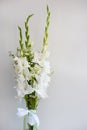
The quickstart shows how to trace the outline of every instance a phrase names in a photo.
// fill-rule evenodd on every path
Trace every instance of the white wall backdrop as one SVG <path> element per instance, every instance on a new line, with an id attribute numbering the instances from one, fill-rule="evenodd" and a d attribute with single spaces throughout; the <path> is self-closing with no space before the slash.
<path id="1" fill-rule="evenodd" d="M 48 4 L 50 8 L 51 12 L 51 23 L 49 33 L 49 50 L 51 51 L 51 55 L 50 59 L 54 72 L 55 72 L 52 78 L 52 82 L 50 84 L 49 91 L 48 89 L 49 98 L 40 102 L 38 110 L 38 114 L 40 119 L 41 124 L 40 125 L 39 130 L 87 130 L 87 0 L 0 0 L 0 130 L 22 130 L 22 120 L 16 116 L 17 108 L 22 105 L 15 99 L 16 93 L 15 89 L 13 88 L 15 84 L 14 79 L 14 73 L 12 65 L 12 61 L 9 57 L 8 52 L 11 50 L 15 52 L 18 45 L 19 34 L 17 27 L 19 25 L 23 27 L 25 19 L 28 15 L 33 13 L 35 14 L 30 23 L 30 32 L 36 48 L 37 49 L 41 48 L 41 46 L 43 35 L 45 22 L 46 12 L 46 5 Z"/>

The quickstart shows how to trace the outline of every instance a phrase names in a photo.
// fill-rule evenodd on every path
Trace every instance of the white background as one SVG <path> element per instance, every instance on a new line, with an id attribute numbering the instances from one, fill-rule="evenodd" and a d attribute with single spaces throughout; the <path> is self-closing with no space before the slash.
<path id="1" fill-rule="evenodd" d="M 39 130 L 87 130 L 87 0 L 0 0 L 0 130 L 22 130 L 22 119 L 16 117 L 17 107 L 24 106 L 15 99 L 16 93 L 15 89 L 13 87 L 15 86 L 13 66 L 12 65 L 12 61 L 9 57 L 8 51 L 12 51 L 15 52 L 18 45 L 19 35 L 17 27 L 19 25 L 23 27 L 25 19 L 28 15 L 33 13 L 35 14 L 30 23 L 30 28 L 31 38 L 34 43 L 36 49 L 40 49 L 42 45 L 42 40 L 44 32 L 44 28 L 46 15 L 46 5 L 48 4 L 50 8 L 51 12 L 51 22 L 49 32 L 49 49 L 51 53 L 50 59 L 51 65 L 54 71 L 54 74 L 48 90 L 49 98 L 45 100 L 41 100 L 38 109 L 38 115 L 40 119 L 40 125 Z"/>

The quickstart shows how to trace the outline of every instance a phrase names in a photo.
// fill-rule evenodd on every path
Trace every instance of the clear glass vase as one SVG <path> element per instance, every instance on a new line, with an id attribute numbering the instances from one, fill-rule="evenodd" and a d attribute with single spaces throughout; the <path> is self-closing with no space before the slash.
<path id="1" fill-rule="evenodd" d="M 26 115 L 24 118 L 23 126 L 23 130 L 37 130 L 37 125 L 30 125 L 29 122 L 29 115 Z"/>

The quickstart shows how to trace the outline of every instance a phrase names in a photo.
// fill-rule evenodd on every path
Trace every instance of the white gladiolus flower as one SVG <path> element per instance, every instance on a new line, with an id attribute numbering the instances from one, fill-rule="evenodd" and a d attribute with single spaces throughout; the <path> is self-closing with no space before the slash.
<path id="1" fill-rule="evenodd" d="M 17 76 L 19 77 L 19 75 L 23 75 L 26 80 L 29 80 L 29 72 L 28 67 L 29 69 L 29 64 L 26 58 L 27 57 L 22 57 L 24 58 L 20 57 L 21 58 L 16 57 L 14 59 L 14 67 L 16 75 Z"/>
<path id="2" fill-rule="evenodd" d="M 40 98 L 47 98 L 48 96 L 46 90 L 40 87 L 39 89 L 35 89 L 35 90 L 37 94 Z"/>
<path id="3" fill-rule="evenodd" d="M 39 71 L 39 76 L 37 73 L 36 78 L 38 82 L 35 88 L 36 93 L 40 96 L 38 97 L 45 98 L 47 97 L 47 89 L 49 85 L 50 79 L 50 64 L 48 60 L 47 62 L 47 57 L 45 53 L 45 56 L 40 53 L 35 53 L 34 61 L 38 63 L 41 67 L 38 68 L 40 68 Z"/>
<path id="4" fill-rule="evenodd" d="M 17 83 L 17 88 L 16 86 L 18 97 L 21 98 L 23 97 L 27 94 L 29 94 L 33 92 L 35 90 L 29 85 L 28 84 L 26 81 L 22 81 L 18 80 Z"/>
<path id="5" fill-rule="evenodd" d="M 49 52 L 44 53 L 44 54 L 40 52 L 36 52 L 34 53 L 34 57 L 33 61 L 37 63 L 41 64 L 46 60 L 47 60 L 49 56 Z"/>
<path id="6" fill-rule="evenodd" d="M 47 89 L 49 85 L 50 79 L 49 75 L 48 77 L 47 74 L 42 74 L 40 77 L 37 87 L 35 90 L 38 95 L 42 98 L 46 98 L 47 96 Z"/>
<path id="7" fill-rule="evenodd" d="M 18 97 L 20 98 L 24 97 L 24 95 L 32 93 L 34 91 L 32 87 L 30 86 L 29 85 L 27 81 L 29 80 L 30 76 L 28 68 L 29 68 L 29 64 L 26 58 L 27 57 L 15 57 L 14 60 L 14 67 L 16 75 L 17 84 L 17 88 L 16 86 Z"/>
<path id="8" fill-rule="evenodd" d="M 50 65 L 49 60 L 48 62 L 47 60 L 43 62 L 43 72 L 49 74 L 50 74 Z"/>
<path id="9" fill-rule="evenodd" d="M 15 70 L 17 73 L 21 73 L 23 70 L 24 68 L 24 70 L 29 67 L 29 64 L 26 58 L 27 57 L 19 57 L 21 58 L 15 57 L 14 60 L 14 64 Z"/>

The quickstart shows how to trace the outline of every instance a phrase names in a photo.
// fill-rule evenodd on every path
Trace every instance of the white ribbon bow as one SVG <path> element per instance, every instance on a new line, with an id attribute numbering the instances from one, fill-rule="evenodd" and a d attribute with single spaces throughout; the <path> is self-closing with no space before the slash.
<path id="1" fill-rule="evenodd" d="M 29 112 L 29 124 L 32 126 L 36 124 L 37 124 L 37 128 L 38 127 L 40 123 L 39 120 L 39 119 L 36 113 L 36 110 L 29 110 L 21 108 L 16 109 L 18 110 L 17 115 L 20 117 L 22 117 L 28 114 Z"/>

